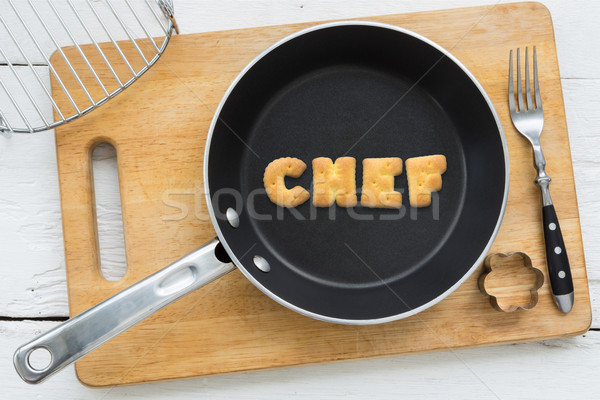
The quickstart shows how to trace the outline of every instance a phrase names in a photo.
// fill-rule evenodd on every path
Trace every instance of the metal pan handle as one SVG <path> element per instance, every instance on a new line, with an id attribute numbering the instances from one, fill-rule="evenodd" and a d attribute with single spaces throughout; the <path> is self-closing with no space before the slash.
<path id="1" fill-rule="evenodd" d="M 38 383 L 54 373 L 62 369 L 172 302 L 235 269 L 233 263 L 220 261 L 215 252 L 221 250 L 219 241 L 215 239 L 181 259 L 88 310 L 74 317 L 19 348 L 14 355 L 14 364 L 18 373 L 25 382 Z M 28 359 L 33 351 L 41 348 L 45 349 L 52 355 L 49 365 L 41 369 L 34 368 Z"/>

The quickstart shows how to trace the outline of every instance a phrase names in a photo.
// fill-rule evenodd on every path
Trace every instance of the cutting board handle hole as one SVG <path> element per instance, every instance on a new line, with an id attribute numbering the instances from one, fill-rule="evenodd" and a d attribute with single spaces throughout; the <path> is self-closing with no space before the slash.
<path id="1" fill-rule="evenodd" d="M 127 268 L 126 253 L 124 241 L 124 236 L 120 189 L 119 184 L 117 156 L 117 151 L 111 143 L 101 142 L 92 147 L 91 156 L 92 196 L 94 200 L 94 216 L 96 224 L 96 230 L 99 260 L 100 273 L 107 281 L 118 281 L 125 275 Z"/>

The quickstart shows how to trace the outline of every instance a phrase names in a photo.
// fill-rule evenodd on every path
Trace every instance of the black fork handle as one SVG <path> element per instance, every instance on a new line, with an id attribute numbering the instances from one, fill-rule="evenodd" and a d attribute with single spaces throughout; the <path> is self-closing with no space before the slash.
<path id="1" fill-rule="evenodd" d="M 572 301 L 568 301 L 572 295 L 574 290 L 570 266 L 562 234 L 554 205 L 547 205 L 542 208 L 546 254 L 549 278 L 554 296 L 561 311 L 565 312 L 569 312 L 572 307 Z M 556 300 L 557 296 L 563 297 Z M 561 298 L 564 301 L 560 303 Z"/>

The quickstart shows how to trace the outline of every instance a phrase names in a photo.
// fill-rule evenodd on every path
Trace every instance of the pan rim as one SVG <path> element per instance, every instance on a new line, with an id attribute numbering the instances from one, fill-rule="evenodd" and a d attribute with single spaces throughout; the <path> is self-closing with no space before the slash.
<path id="1" fill-rule="evenodd" d="M 247 64 L 232 82 L 223 96 L 213 116 L 206 140 L 203 164 L 203 172 L 205 199 L 212 224 L 220 241 L 235 265 L 250 282 L 273 300 L 286 307 L 300 314 L 322 321 L 348 325 L 370 325 L 384 323 L 399 320 L 416 314 L 438 303 L 447 297 L 465 282 L 481 264 L 489 251 L 499 231 L 505 212 L 508 199 L 510 176 L 510 169 L 507 143 L 499 117 L 489 97 L 475 76 L 455 57 L 448 51 L 438 44 L 427 38 L 410 30 L 389 24 L 363 20 L 347 20 L 318 24 L 301 30 L 287 36 L 268 47 Z M 505 169 L 505 175 L 504 194 L 498 219 L 488 242 L 475 262 L 463 276 L 455 284 L 432 300 L 418 307 L 402 313 L 380 318 L 366 319 L 349 319 L 333 317 L 306 310 L 276 295 L 263 285 L 250 274 L 239 260 L 228 244 L 218 224 L 211 199 L 208 172 L 208 162 L 212 137 L 221 112 L 231 93 L 240 81 L 252 67 L 273 50 L 298 37 L 314 31 L 341 26 L 352 26 L 352 25 L 377 27 L 396 31 L 415 38 L 436 49 L 458 66 L 474 84 L 487 104 L 497 126 L 503 150 Z"/>

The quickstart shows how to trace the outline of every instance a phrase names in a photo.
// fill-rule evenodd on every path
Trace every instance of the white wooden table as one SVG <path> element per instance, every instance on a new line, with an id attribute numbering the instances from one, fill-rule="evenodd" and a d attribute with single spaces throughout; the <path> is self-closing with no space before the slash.
<path id="1" fill-rule="evenodd" d="M 0 135 L 0 399 L 35 398 L 51 399 L 192 398 L 265 398 L 300 397 L 320 398 L 343 397 L 348 398 L 412 396 L 489 399 L 528 398 L 551 399 L 578 398 L 587 399 L 600 398 L 600 320 L 597 315 L 600 293 L 600 207 L 597 177 L 600 172 L 600 47 L 597 42 L 600 37 L 600 2 L 593 0 L 543 0 L 553 16 L 574 168 L 586 259 L 595 318 L 591 330 L 582 337 L 522 344 L 286 369 L 105 389 L 87 389 L 78 382 L 72 365 L 40 386 L 29 386 L 21 381 L 12 367 L 12 354 L 19 345 L 56 325 L 68 316 L 67 297 L 54 137 L 52 131 L 33 135 Z M 373 15 L 490 4 L 494 0 L 424 0 L 420 1 L 314 0 L 175 0 L 176 16 L 182 33 L 187 33 L 340 18 L 353 18 Z M 0 109 L 9 101 L 1 94 Z M 8 67 L 0 64 L 0 74 L 6 74 Z M 0 0 L 0 15 L 4 12 L 5 0 Z"/>

